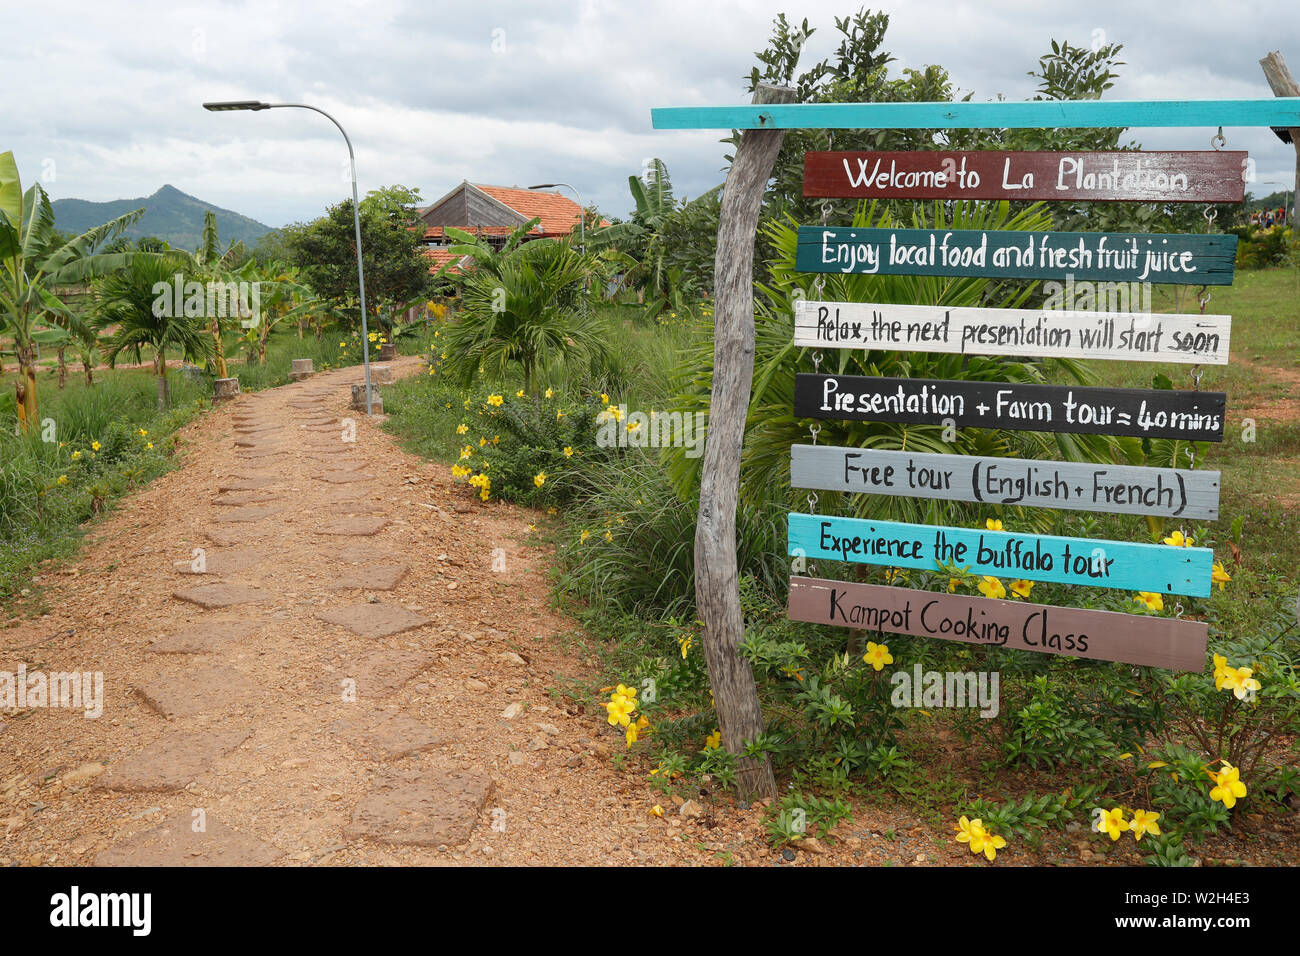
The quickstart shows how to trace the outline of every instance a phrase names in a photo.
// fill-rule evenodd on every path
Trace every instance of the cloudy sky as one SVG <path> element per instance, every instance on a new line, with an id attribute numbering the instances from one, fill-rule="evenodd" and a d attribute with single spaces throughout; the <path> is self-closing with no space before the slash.
<path id="1" fill-rule="evenodd" d="M 567 181 L 610 215 L 628 213 L 627 177 L 654 155 L 666 160 L 679 195 L 695 195 L 719 181 L 723 152 L 716 132 L 656 132 L 649 127 L 652 106 L 741 103 L 747 75 L 779 11 L 820 28 L 808 43 L 804 64 L 826 57 L 835 45 L 834 16 L 855 12 L 855 0 L 730 0 L 459 2 L 392 0 L 201 2 L 97 0 L 85 3 L 5 3 L 0 68 L 9 94 L 0 105 L 0 149 L 14 149 L 25 183 L 41 177 L 51 196 L 105 200 L 149 195 L 164 183 L 273 225 L 314 217 L 349 193 L 345 147 L 326 119 L 301 109 L 215 115 L 199 108 L 204 100 L 251 98 L 314 104 L 336 115 L 355 141 L 361 192 L 394 182 L 416 187 L 430 201 L 464 180 L 504 185 Z M 1122 78 L 1109 97 L 1133 99 L 1265 97 L 1271 94 L 1256 61 L 1268 51 L 1281 50 L 1300 73 L 1300 23 L 1293 0 L 1184 0 L 1178 3 L 915 0 L 878 3 L 892 17 L 884 46 L 897 58 L 892 71 L 938 62 L 977 100 L 1030 97 L 1033 83 L 1026 74 L 1053 37 L 1086 46 L 1096 38 L 1125 44 Z M 1295 153 L 1265 130 L 1227 128 L 1229 148 L 1247 148 L 1256 159 L 1260 194 L 1292 179 Z M 1212 129 L 1138 131 L 1135 135 L 1147 147 L 1207 148 Z"/>

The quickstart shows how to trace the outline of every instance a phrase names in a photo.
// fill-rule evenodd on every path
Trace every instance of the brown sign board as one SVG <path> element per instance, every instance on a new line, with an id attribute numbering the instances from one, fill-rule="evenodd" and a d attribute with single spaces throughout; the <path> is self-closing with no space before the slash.
<path id="1" fill-rule="evenodd" d="M 789 618 L 793 620 L 1001 647 L 1009 649 L 1121 662 L 1180 671 L 1205 670 L 1208 629 L 1206 623 L 1143 615 L 1053 606 L 885 586 L 794 576 L 790 580 Z"/>
<path id="2" fill-rule="evenodd" d="M 1110 151 L 1106 152 L 980 151 L 807 152 L 805 156 L 804 196 L 832 198 L 963 199 L 1233 203 L 1243 202 L 1248 158 L 1246 151 Z"/>

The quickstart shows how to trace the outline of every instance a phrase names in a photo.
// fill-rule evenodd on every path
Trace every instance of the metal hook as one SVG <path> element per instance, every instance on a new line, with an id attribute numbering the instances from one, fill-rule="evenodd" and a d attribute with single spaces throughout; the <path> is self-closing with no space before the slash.
<path id="1" fill-rule="evenodd" d="M 1174 608 L 1174 617 L 1180 617 L 1183 612 L 1183 605 L 1179 601 Z"/>
<path id="2" fill-rule="evenodd" d="M 1220 126 L 1216 135 L 1211 138 L 1210 142 L 1213 148 L 1217 151 L 1221 149 L 1226 143 L 1226 139 L 1223 134 L 1223 128 Z"/>
<path id="3" fill-rule="evenodd" d="M 1200 383 L 1204 373 L 1200 366 L 1201 365 L 1193 365 L 1189 373 L 1192 380 L 1194 391 L 1199 391 Z"/>
<path id="4" fill-rule="evenodd" d="M 824 275 L 819 275 L 814 279 L 813 286 L 814 299 L 820 300 L 824 294 L 825 280 Z"/>
<path id="5" fill-rule="evenodd" d="M 819 433 L 821 429 L 820 426 L 814 423 L 815 424 L 810 425 L 810 431 L 813 445 L 816 445 Z"/>
<path id="6" fill-rule="evenodd" d="M 1208 286 L 1202 286 L 1200 290 L 1197 294 L 1197 298 L 1200 308 L 1200 313 L 1204 314 L 1206 307 L 1211 300 L 1212 296 L 1208 290 Z"/>
<path id="7" fill-rule="evenodd" d="M 821 204 L 822 221 L 822 225 L 826 225 L 831 214 L 834 210 L 834 204 L 828 199 Z"/>
<path id="8" fill-rule="evenodd" d="M 1194 468 L 1195 464 L 1195 448 L 1190 446 L 1184 451 L 1189 461 L 1189 468 Z"/>
<path id="9" fill-rule="evenodd" d="M 813 358 L 815 371 L 818 371 L 823 357 L 822 353 L 820 350 L 813 353 Z"/>
<path id="10" fill-rule="evenodd" d="M 816 493 L 814 492 L 808 495 L 806 499 L 808 504 L 810 514 L 816 514 L 816 506 L 819 499 Z"/>

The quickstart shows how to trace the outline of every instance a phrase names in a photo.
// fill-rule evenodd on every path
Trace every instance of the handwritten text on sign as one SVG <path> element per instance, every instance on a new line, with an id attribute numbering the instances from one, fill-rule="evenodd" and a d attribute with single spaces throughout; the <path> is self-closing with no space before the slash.
<path id="1" fill-rule="evenodd" d="M 945 566 L 968 567 L 971 574 L 1204 597 L 1210 594 L 1213 551 L 1208 549 L 970 529 L 791 513 L 788 517 L 788 554 L 812 559 L 821 558 L 881 566 L 936 571 Z"/>
<path id="2" fill-rule="evenodd" d="M 795 268 L 800 272 L 993 277 L 1122 282 L 1143 281 L 1172 284 L 1228 285 L 1232 283 L 1237 238 L 1232 235 L 1017 232 L 800 226 Z"/>
<path id="3" fill-rule="evenodd" d="M 1069 152 L 919 151 L 915 152 L 810 152 L 805 154 L 804 195 L 810 197 L 936 199 L 995 199 L 1235 203 L 1243 201 L 1248 157 L 1245 151 L 1157 151 Z"/>
<path id="4" fill-rule="evenodd" d="M 799 300 L 795 302 L 795 346 L 826 347 L 995 355 L 1204 364 L 1228 364 L 1231 317 L 1223 315 L 1194 315 L 945 307 Z"/>
<path id="5" fill-rule="evenodd" d="M 892 587 L 795 576 L 790 581 L 789 618 L 794 620 L 926 637 L 1020 650 L 1114 661 L 1186 671 L 1199 671 L 1205 668 L 1208 627 L 1205 623 L 938 593 Z"/>
<path id="6" fill-rule="evenodd" d="M 1222 441 L 1226 396 L 1222 393 L 1181 390 L 1103 388 L 993 382 L 826 375 L 798 373 L 795 384 L 795 416 L 801 418 L 856 420 L 1008 429 L 1045 432 L 1098 434 L 1205 441 Z"/>
<path id="7" fill-rule="evenodd" d="M 995 504 L 1216 520 L 1218 516 L 1220 472 L 962 455 L 951 455 L 798 444 L 791 446 L 791 487 L 798 488 Z"/>

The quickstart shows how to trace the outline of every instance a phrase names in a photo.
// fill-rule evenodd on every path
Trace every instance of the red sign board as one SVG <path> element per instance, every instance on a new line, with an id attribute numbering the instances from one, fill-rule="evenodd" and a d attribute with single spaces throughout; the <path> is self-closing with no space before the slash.
<path id="1" fill-rule="evenodd" d="M 835 198 L 963 199 L 1236 203 L 1243 201 L 1247 166 L 1246 151 L 1121 151 L 1099 152 L 931 151 L 861 152 L 809 152 L 805 156 L 804 196 Z"/>

